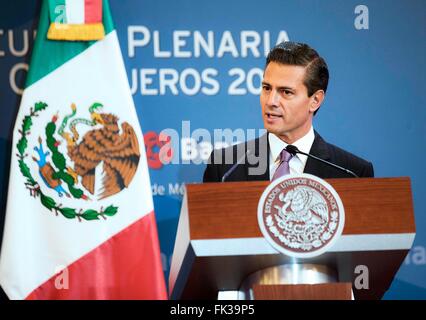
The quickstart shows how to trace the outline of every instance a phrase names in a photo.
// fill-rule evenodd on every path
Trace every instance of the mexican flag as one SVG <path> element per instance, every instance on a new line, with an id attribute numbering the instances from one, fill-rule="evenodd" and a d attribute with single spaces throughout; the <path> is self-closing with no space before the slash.
<path id="1" fill-rule="evenodd" d="M 82 0 L 79 7 L 67 6 L 78 1 L 44 0 L 26 85 L 14 129 L 9 186 L 5 226 L 0 258 L 0 284 L 10 299 L 167 299 L 143 137 L 138 121 L 128 82 L 116 32 L 107 0 L 101 1 Z M 66 38 L 68 29 L 75 38 L 79 29 L 89 41 L 65 41 L 47 35 L 57 14 L 65 15 L 60 31 L 61 37 Z M 89 27 L 73 28 L 77 25 L 93 24 L 101 23 L 104 34 L 87 32 Z M 93 22 L 83 18 L 95 14 L 90 10 L 95 10 L 103 19 Z M 84 17 L 76 19 L 71 10 L 84 10 L 78 13 Z"/>

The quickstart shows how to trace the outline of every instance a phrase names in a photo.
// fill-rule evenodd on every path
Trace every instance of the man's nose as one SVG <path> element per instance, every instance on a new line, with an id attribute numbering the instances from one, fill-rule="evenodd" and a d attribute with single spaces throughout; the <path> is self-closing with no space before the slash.
<path id="1" fill-rule="evenodd" d="M 268 98 L 267 102 L 269 106 L 271 106 L 278 107 L 279 103 L 279 99 L 280 97 L 277 91 L 275 90 L 271 90 L 269 95 Z"/>

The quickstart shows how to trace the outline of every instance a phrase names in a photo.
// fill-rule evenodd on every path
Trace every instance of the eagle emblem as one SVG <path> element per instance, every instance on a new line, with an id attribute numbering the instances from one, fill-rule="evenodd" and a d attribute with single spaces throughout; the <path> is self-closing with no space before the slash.
<path id="1" fill-rule="evenodd" d="M 75 218 L 87 220 L 94 220 L 114 215 L 119 209 L 112 205 L 105 208 L 80 210 L 63 206 L 54 199 L 50 194 L 55 194 L 60 198 L 64 197 L 82 201 L 102 200 L 117 194 L 124 189 L 128 188 L 137 171 L 140 157 L 140 151 L 137 136 L 132 126 L 126 122 L 119 123 L 119 117 L 112 113 L 102 112 L 103 107 L 102 103 L 94 103 L 88 108 L 86 117 L 77 117 L 77 106 L 72 103 L 70 113 L 61 117 L 58 113 L 54 114 L 44 128 L 44 135 L 40 132 L 36 145 L 32 148 L 33 153 L 31 158 L 36 164 L 41 182 L 37 182 L 26 161 L 29 137 L 34 118 L 48 107 L 46 103 L 40 102 L 30 109 L 30 114 L 24 117 L 22 126 L 19 132 L 21 136 L 16 147 L 20 171 L 26 179 L 26 186 L 33 197 L 39 197 L 43 205 L 50 210 L 61 214 L 67 218 Z"/>
<path id="2" fill-rule="evenodd" d="M 103 171 L 105 174 L 103 180 L 103 191 L 98 199 L 103 199 L 119 192 L 123 189 L 129 186 L 136 172 L 138 165 L 140 156 L 139 145 L 136 135 L 132 126 L 126 122 L 123 122 L 120 129 L 117 116 L 110 113 L 99 113 L 97 110 L 103 106 L 98 103 L 94 103 L 89 109 L 91 120 L 82 119 L 78 118 L 71 121 L 69 127 L 70 133 L 64 130 L 68 121 L 76 114 L 76 107 L 72 103 L 72 115 L 65 117 L 59 130 L 60 135 L 66 140 L 68 155 L 74 164 L 74 168 L 70 168 L 70 173 L 75 177 L 81 177 L 81 183 L 93 196 L 95 189 L 95 169 L 102 163 Z M 80 136 L 76 128 L 77 124 L 84 124 L 98 127 L 85 133 L 80 142 L 79 140 Z"/>
<path id="3" fill-rule="evenodd" d="M 261 197 L 258 207 L 258 218 L 259 226 L 266 240 L 279 251 L 289 256 L 297 258 L 310 258 L 328 251 L 341 235 L 344 225 L 344 207 L 336 191 L 325 181 L 315 176 L 306 174 L 286 175 L 273 181 L 265 190 Z"/>

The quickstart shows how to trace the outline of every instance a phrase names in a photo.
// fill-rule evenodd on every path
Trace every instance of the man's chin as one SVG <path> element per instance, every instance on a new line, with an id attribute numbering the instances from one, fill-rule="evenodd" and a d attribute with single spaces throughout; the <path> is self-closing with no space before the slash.
<path id="1" fill-rule="evenodd" d="M 270 133 L 272 133 L 276 135 L 281 135 L 283 130 L 283 129 L 277 126 L 268 124 L 266 123 L 264 123 L 264 126 L 266 130 Z"/>

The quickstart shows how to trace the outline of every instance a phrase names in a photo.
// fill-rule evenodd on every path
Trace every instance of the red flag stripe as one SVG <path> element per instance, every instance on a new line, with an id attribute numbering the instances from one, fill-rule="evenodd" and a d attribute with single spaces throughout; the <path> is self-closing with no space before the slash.
<path id="1" fill-rule="evenodd" d="M 102 0 L 85 0 L 85 23 L 102 23 Z"/>
<path id="2" fill-rule="evenodd" d="M 32 292 L 26 299 L 30 300 L 39 299 L 167 299 L 166 289 L 162 267 L 154 212 L 152 212 L 120 232 L 83 257 L 68 266 L 68 289 L 59 289 L 55 288 L 55 282 L 64 286 L 65 282 L 61 280 L 67 274 L 62 272 L 54 276 Z"/>

